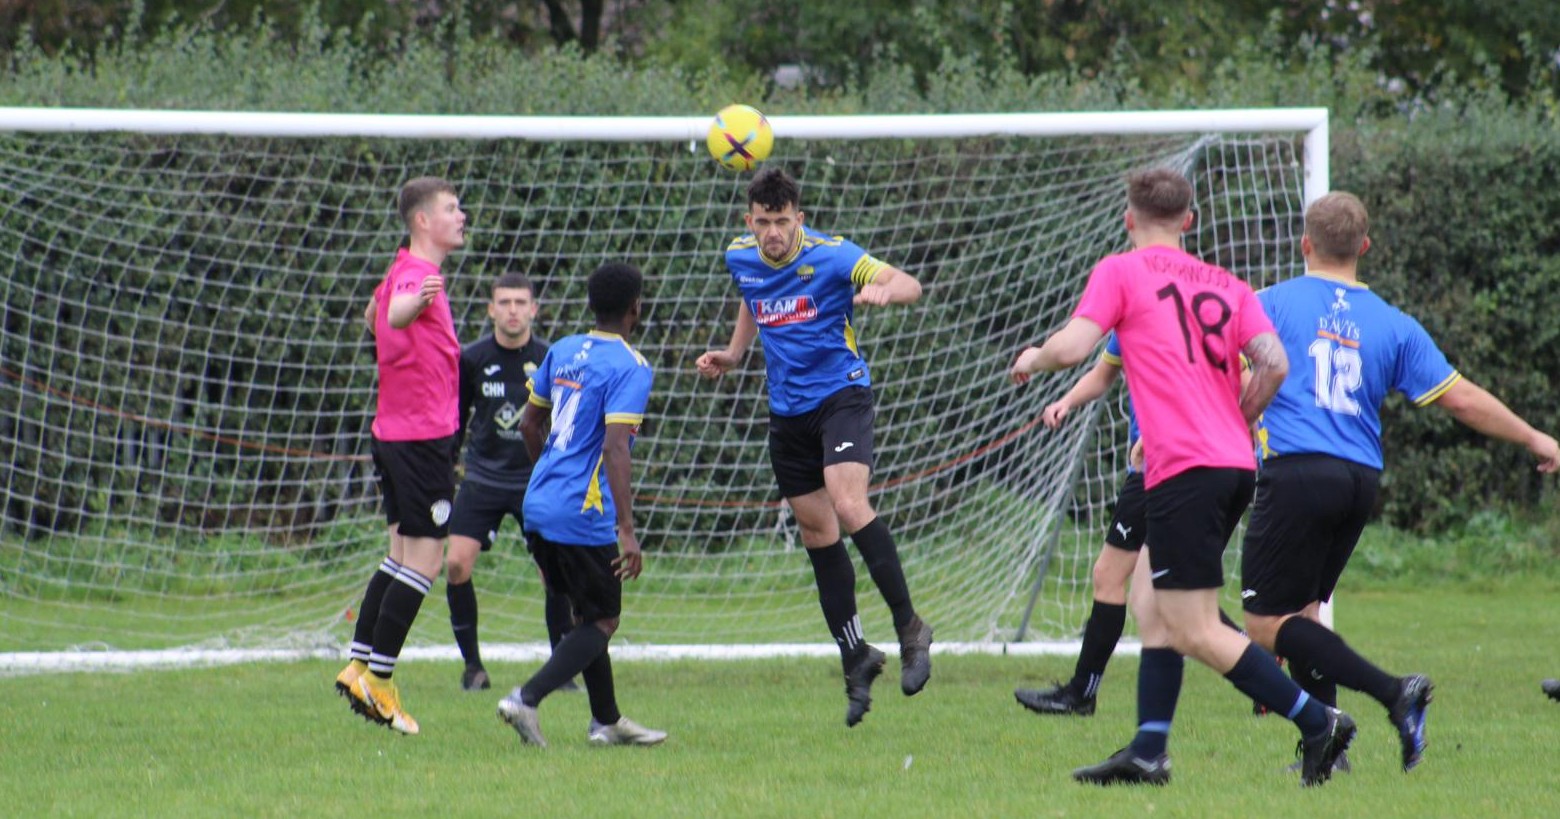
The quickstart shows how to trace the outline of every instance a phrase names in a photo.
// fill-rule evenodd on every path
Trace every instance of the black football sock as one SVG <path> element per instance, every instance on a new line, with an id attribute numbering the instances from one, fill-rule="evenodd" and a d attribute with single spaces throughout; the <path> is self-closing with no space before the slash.
<path id="1" fill-rule="evenodd" d="M 390 586 L 400 568 L 399 564 L 387 556 L 376 569 L 368 582 L 364 596 L 358 610 L 353 639 L 349 647 L 350 659 L 367 662 L 373 646 L 373 637 L 385 593 Z"/>
<path id="2" fill-rule="evenodd" d="M 378 621 L 374 631 L 373 650 L 369 659 L 369 670 L 380 677 L 390 678 L 409 631 L 431 586 L 431 581 L 414 570 L 403 565 L 384 596 Z"/>
<path id="3" fill-rule="evenodd" d="M 609 650 L 604 650 L 581 672 L 586 687 L 592 718 L 601 725 L 614 725 L 621 717 L 615 697 L 615 686 Z"/>
<path id="4" fill-rule="evenodd" d="M 1078 695 L 1092 699 L 1096 694 L 1107 665 L 1123 632 L 1127 608 L 1125 604 L 1112 604 L 1094 600 L 1091 614 L 1085 626 L 1081 650 L 1075 665 L 1075 674 L 1069 685 Z"/>
<path id="5" fill-rule="evenodd" d="M 861 554 L 873 580 L 891 611 L 893 623 L 896 629 L 902 629 L 914 619 L 915 613 L 895 542 L 888 528 L 879 517 L 875 517 L 872 521 L 850 536 Z"/>
<path id="6" fill-rule="evenodd" d="M 1151 760 L 1166 752 L 1171 725 L 1178 701 L 1184 674 L 1184 658 L 1171 648 L 1146 648 L 1141 651 L 1138 690 L 1138 729 L 1131 743 L 1132 752 L 1138 758 Z"/>
<path id="7" fill-rule="evenodd" d="M 545 591 L 544 606 L 544 615 L 550 646 L 555 649 L 561 640 L 574 626 L 572 607 L 567 595 L 549 589 Z"/>
<path id="8" fill-rule="evenodd" d="M 522 686 L 521 699 L 523 704 L 534 707 L 544 698 L 573 677 L 581 673 L 606 651 L 610 639 L 593 623 L 583 623 L 570 631 L 560 642 L 547 662 Z"/>
<path id="9" fill-rule="evenodd" d="M 462 657 L 468 667 L 482 665 L 477 634 L 478 614 L 478 606 L 473 583 L 469 578 L 465 583 L 446 583 L 446 593 L 453 634 Z"/>
<path id="10" fill-rule="evenodd" d="M 1356 652 L 1338 635 L 1315 621 L 1299 616 L 1289 618 L 1280 627 L 1275 638 L 1275 648 L 1293 663 L 1303 662 L 1335 684 L 1368 694 L 1389 709 L 1400 693 L 1400 680 L 1377 667 Z"/>
<path id="11" fill-rule="evenodd" d="M 1235 687 L 1250 698 L 1267 707 L 1270 712 L 1283 715 L 1297 725 L 1304 736 L 1313 736 L 1327 727 L 1325 706 L 1294 683 L 1281 669 L 1273 656 L 1256 643 L 1251 642 L 1232 669 L 1224 675 Z"/>
<path id="12" fill-rule="evenodd" d="M 1292 679 L 1305 691 L 1328 706 L 1337 707 L 1337 684 L 1316 670 L 1307 662 L 1289 657 L 1289 672 Z"/>
<path id="13" fill-rule="evenodd" d="M 843 660 L 864 642 L 857 613 L 855 590 L 855 567 L 842 540 L 825 547 L 805 549 L 812 563 L 821 607 L 829 633 L 837 643 Z"/>

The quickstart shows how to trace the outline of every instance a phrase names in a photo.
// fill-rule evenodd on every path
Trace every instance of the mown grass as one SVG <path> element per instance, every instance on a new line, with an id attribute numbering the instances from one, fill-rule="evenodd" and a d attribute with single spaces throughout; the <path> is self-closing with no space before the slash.
<path id="1" fill-rule="evenodd" d="M 1292 757 L 1294 728 L 1274 716 L 1258 719 L 1228 684 L 1206 669 L 1191 666 L 1172 739 L 1176 779 L 1167 789 L 1100 789 L 1077 786 L 1067 776 L 1073 767 L 1099 760 L 1126 741 L 1132 731 L 1134 659 L 1115 660 L 1093 719 L 1033 717 L 1013 703 L 1010 690 L 1067 675 L 1072 658 L 938 656 L 930 688 L 911 700 L 898 694 L 892 661 L 865 724 L 846 730 L 837 668 L 831 660 L 617 663 L 619 698 L 627 715 L 673 734 L 665 745 L 654 749 L 596 749 L 584 742 L 588 708 L 582 696 L 558 694 L 541 707 L 552 749 L 525 748 L 492 714 L 500 690 L 522 679 L 535 665 L 493 664 L 497 689 L 477 696 L 458 692 L 454 663 L 408 663 L 397 676 L 424 735 L 403 738 L 356 720 L 329 690 L 336 663 L 312 662 L 127 674 L 59 674 L 0 679 L 0 802 L 14 815 L 460 816 L 514 814 L 533 816 L 1106 816 L 1560 816 L 1551 755 L 1560 709 L 1537 691 L 1539 678 L 1560 675 L 1551 647 L 1560 639 L 1560 625 L 1550 616 L 1560 584 L 1542 580 L 1508 584 L 1496 593 L 1443 588 L 1357 591 L 1339 611 L 1339 630 L 1389 670 L 1428 672 L 1437 682 L 1427 762 L 1408 776 L 1398 770 L 1396 740 L 1377 704 L 1346 692 L 1342 704 L 1358 716 L 1363 729 L 1352 753 L 1356 772 L 1306 792 L 1280 770 Z"/>

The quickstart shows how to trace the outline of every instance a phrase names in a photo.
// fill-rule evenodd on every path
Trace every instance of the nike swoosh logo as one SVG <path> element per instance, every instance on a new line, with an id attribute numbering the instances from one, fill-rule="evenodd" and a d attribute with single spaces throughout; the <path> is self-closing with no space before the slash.
<path id="1" fill-rule="evenodd" d="M 844 450 L 853 446 L 853 442 L 846 441 L 834 448 L 835 453 L 843 452 Z"/>
<path id="2" fill-rule="evenodd" d="M 1169 574 L 1171 570 L 1169 569 L 1165 569 L 1163 570 L 1156 571 L 1151 574 L 1151 579 L 1156 579 L 1160 578 Z"/>
<path id="3" fill-rule="evenodd" d="M 496 373 L 501 369 L 501 365 L 493 364 L 495 365 L 490 365 L 484 368 L 484 375 L 490 376 Z"/>

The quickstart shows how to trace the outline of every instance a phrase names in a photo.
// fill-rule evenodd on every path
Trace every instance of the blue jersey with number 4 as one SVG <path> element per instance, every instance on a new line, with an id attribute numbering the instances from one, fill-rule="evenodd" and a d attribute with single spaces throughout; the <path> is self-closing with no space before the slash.
<path id="1" fill-rule="evenodd" d="M 644 414 L 653 378 L 648 361 L 616 334 L 594 331 L 561 339 L 550 348 L 528 383 L 530 403 L 551 411 L 551 428 L 531 475 L 523 506 L 524 528 L 556 543 L 584 546 L 608 546 L 616 544 L 616 510 L 613 495 L 604 470 L 603 453 L 607 424 L 629 424 L 636 433 Z"/>
<path id="2" fill-rule="evenodd" d="M 1383 468 L 1379 409 L 1390 390 L 1401 392 L 1420 407 L 1440 397 L 1461 378 L 1418 321 L 1384 301 L 1363 285 L 1308 273 L 1257 293 L 1283 344 L 1289 360 L 1289 374 L 1259 422 L 1258 447 L 1261 458 L 1304 453 L 1326 454 L 1377 469 Z"/>

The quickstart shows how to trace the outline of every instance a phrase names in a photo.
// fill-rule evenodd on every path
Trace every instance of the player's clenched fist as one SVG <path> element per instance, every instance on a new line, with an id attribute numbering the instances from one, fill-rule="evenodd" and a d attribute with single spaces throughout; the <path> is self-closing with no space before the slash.
<path id="1" fill-rule="evenodd" d="M 736 356 L 724 350 L 711 350 L 698 357 L 696 361 L 696 367 L 701 376 L 711 379 L 718 378 L 725 372 L 735 367 L 738 362 Z"/>
<path id="2" fill-rule="evenodd" d="M 1026 384 L 1037 369 L 1041 350 L 1037 347 L 1028 347 L 1019 354 L 1011 368 L 1009 375 L 1012 382 L 1018 385 Z"/>
<path id="3" fill-rule="evenodd" d="M 428 275 L 422 281 L 419 290 L 419 296 L 424 306 L 431 305 L 439 293 L 444 290 L 444 281 L 441 275 Z"/>

